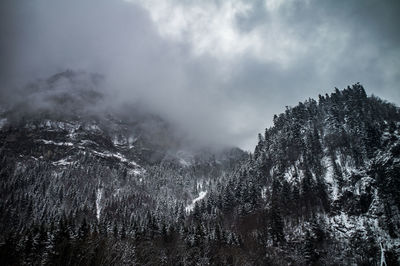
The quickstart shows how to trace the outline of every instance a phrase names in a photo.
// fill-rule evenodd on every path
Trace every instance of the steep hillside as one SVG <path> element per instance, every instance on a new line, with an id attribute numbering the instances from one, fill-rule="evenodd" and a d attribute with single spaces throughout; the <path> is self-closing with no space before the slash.
<path id="1" fill-rule="evenodd" d="M 135 235 L 137 230 L 144 230 L 154 219 L 165 224 L 175 223 L 179 214 L 182 219 L 187 215 L 185 210 L 199 195 L 201 187 L 203 193 L 234 170 L 238 163 L 249 155 L 237 148 L 213 149 L 189 144 L 181 133 L 160 117 L 135 108 L 129 108 L 124 111 L 106 108 L 106 97 L 99 88 L 100 76 L 80 72 L 66 71 L 28 85 L 27 95 L 2 108 L 0 115 L 0 182 L 0 237 L 1 248 L 0 261 L 6 264 L 43 264 L 66 263 L 66 256 L 76 256 L 68 250 L 63 253 L 65 241 L 76 240 L 78 230 L 82 225 L 90 231 L 102 232 L 107 240 L 109 232 L 115 236 L 120 234 Z M 98 260 L 91 257 L 95 252 L 105 253 L 101 249 L 90 253 L 81 263 L 86 264 L 90 260 Z M 119 243 L 130 247 L 126 254 L 121 256 L 130 257 L 131 243 Z M 112 253 L 106 253 L 105 261 L 112 258 Z M 15 252 L 23 254 L 20 261 Z M 65 230 L 59 240 L 54 239 Z M 105 249 L 112 246 L 105 244 Z M 107 261 L 101 264 L 109 265 Z"/>
<path id="2" fill-rule="evenodd" d="M 259 134 L 259 141 L 252 158 L 246 163 L 225 190 L 225 198 L 234 197 L 236 201 L 231 209 L 236 215 L 231 224 L 239 224 L 239 229 L 246 235 L 255 234 L 264 246 L 273 246 L 286 258 L 285 262 L 276 261 L 276 257 L 269 262 L 275 264 L 282 263 L 336 265 L 343 264 L 374 265 L 381 260 L 381 255 L 385 253 L 387 264 L 392 265 L 399 263 L 400 239 L 400 200 L 400 113 L 398 108 L 373 96 L 368 97 L 360 83 L 341 91 L 337 90 L 330 95 L 319 96 L 319 102 L 310 99 L 292 108 L 288 106 L 284 114 L 274 115 L 274 126 L 266 129 L 264 135 Z M 240 198 L 229 195 L 233 190 L 236 195 L 245 193 L 248 188 L 243 189 L 243 184 L 251 182 L 254 192 L 249 203 L 245 198 Z M 244 218 L 239 218 L 244 209 L 248 211 Z"/>
<path id="3" fill-rule="evenodd" d="M 274 125 L 261 134 L 253 154 L 247 154 L 238 148 L 214 149 L 192 145 L 171 124 L 159 117 L 134 108 L 124 112 L 107 109 L 104 95 L 98 89 L 102 77 L 72 72 L 65 72 L 31 85 L 32 101 L 25 105 L 23 100 L 4 107 L 0 115 L 0 214 L 0 258 L 3 265 L 280 265 L 375 265 L 384 261 L 389 265 L 398 265 L 400 256 L 400 115 L 399 108 L 366 93 L 360 84 L 320 97 L 318 101 L 310 99 L 274 117 Z"/>

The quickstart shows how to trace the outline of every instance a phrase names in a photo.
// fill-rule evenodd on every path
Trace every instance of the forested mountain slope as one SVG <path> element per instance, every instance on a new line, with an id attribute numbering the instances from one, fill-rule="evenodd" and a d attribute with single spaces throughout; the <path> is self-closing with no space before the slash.
<path id="1" fill-rule="evenodd" d="M 190 145 L 181 133 L 160 117 L 134 108 L 122 111 L 103 108 L 106 98 L 98 88 L 101 76 L 71 71 L 66 71 L 28 85 L 27 96 L 14 103 L 3 107 L 0 116 L 1 125 L 0 132 L 0 209 L 1 261 L 6 264 L 86 264 L 90 263 L 106 265 L 122 263 L 122 258 L 130 261 L 135 248 L 130 241 L 121 241 L 121 235 L 138 236 L 138 230 L 145 232 L 150 223 L 170 225 L 185 217 L 186 209 L 190 210 L 193 200 L 229 175 L 248 154 L 237 148 L 215 149 Z M 86 230 L 92 234 L 94 243 L 78 244 L 79 230 Z M 103 252 L 124 245 L 127 249 L 115 258 L 112 252 Z M 78 257 L 76 248 L 87 245 L 88 253 Z"/>
<path id="2" fill-rule="evenodd" d="M 273 247 L 273 254 L 279 252 L 283 261 L 272 255 L 265 255 L 266 263 L 279 264 L 304 264 L 341 265 L 345 264 L 374 265 L 380 261 L 382 253 L 381 246 L 385 250 L 386 262 L 390 265 L 397 265 L 399 256 L 400 209 L 400 115 L 399 108 L 373 96 L 368 97 L 360 83 L 341 91 L 337 89 L 331 95 L 319 96 L 318 102 L 310 99 L 293 108 L 287 107 L 285 113 L 274 116 L 274 126 L 265 130 L 265 134 L 259 136 L 259 142 L 255 149 L 253 157 L 246 163 L 227 186 L 222 198 L 235 198 L 234 204 L 230 206 L 230 212 L 237 214 L 230 224 L 236 225 L 246 235 L 257 235 L 256 239 L 265 247 Z M 254 192 L 249 203 L 246 198 L 233 195 L 244 195 L 243 191 L 248 191 L 249 183 Z M 240 217 L 245 209 L 246 217 Z"/>
<path id="3" fill-rule="evenodd" d="M 288 265 L 374 265 L 384 259 L 389 266 L 399 264 L 400 200 L 400 114 L 398 107 L 366 94 L 360 83 L 321 97 L 317 100 L 310 99 L 274 117 L 274 125 L 261 134 L 254 153 L 249 155 L 237 148 L 221 149 L 188 146 L 181 134 L 162 118 L 133 108 L 128 114 L 99 108 L 104 104 L 104 95 L 96 89 L 101 76 L 68 71 L 31 85 L 32 103 L 4 106 L 0 116 L 0 259 L 3 265 Z"/>

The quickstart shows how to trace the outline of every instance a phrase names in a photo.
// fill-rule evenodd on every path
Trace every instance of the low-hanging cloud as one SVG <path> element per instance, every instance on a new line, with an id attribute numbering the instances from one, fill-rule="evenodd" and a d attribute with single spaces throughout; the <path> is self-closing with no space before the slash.
<path id="1" fill-rule="evenodd" d="M 400 101 L 400 92 L 397 88 L 400 80 L 400 39 L 397 33 L 399 4 L 395 1 L 305 1 L 292 0 L 288 1 L 233 1 L 189 1 L 167 0 L 160 1 L 122 0 L 74 0 L 70 1 L 52 0 L 6 0 L 1 3 L 0 31 L 1 35 L 0 51 L 3 59 L 0 66 L 1 99 L 15 98 L 14 88 L 37 78 L 44 78 L 69 68 L 104 74 L 110 104 L 119 105 L 140 104 L 168 119 L 199 141 L 227 145 L 236 145 L 251 150 L 256 140 L 256 134 L 271 124 L 272 115 L 282 111 L 285 105 L 292 105 L 307 98 L 331 91 L 333 87 L 343 87 L 359 81 L 366 86 L 367 91 L 395 102 Z"/>

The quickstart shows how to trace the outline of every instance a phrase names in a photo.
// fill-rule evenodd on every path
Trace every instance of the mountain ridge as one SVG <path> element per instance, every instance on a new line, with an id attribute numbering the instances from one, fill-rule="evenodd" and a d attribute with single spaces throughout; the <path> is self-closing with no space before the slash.
<path id="1" fill-rule="evenodd" d="M 88 96 L 78 92 L 86 83 L 67 82 L 66 86 L 57 87 L 61 94 L 39 95 L 40 99 L 51 102 L 43 108 L 19 110 L 19 106 L 1 112 L 0 142 L 1 176 L 0 210 L 0 257 L 5 265 L 53 265 L 108 265 L 115 264 L 182 265 L 333 265 L 347 264 L 372 265 L 385 260 L 388 265 L 399 264 L 400 232 L 400 112 L 398 107 L 367 94 L 359 82 L 341 91 L 337 89 L 330 95 L 320 96 L 318 101 L 310 99 L 274 117 L 274 125 L 261 134 L 253 154 L 248 154 L 237 148 L 229 148 L 218 151 L 207 148 L 187 149 L 170 124 L 159 117 L 142 113 L 120 116 L 118 112 L 96 112 L 97 108 L 73 108 Z M 50 87 L 59 80 L 84 75 L 66 71 L 47 80 Z M 77 90 L 65 101 L 61 99 L 71 85 Z M 71 107 L 52 109 L 54 101 Z M 96 101 L 88 103 L 96 105 L 103 98 L 95 96 Z M 89 92 L 97 85 L 97 81 L 89 86 Z"/>

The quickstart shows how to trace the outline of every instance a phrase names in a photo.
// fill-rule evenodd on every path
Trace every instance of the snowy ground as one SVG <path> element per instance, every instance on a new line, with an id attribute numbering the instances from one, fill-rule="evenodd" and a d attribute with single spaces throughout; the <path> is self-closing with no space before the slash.
<path id="1" fill-rule="evenodd" d="M 201 200 L 206 196 L 207 192 L 208 191 L 202 191 L 200 192 L 198 197 L 192 200 L 192 203 L 188 205 L 185 209 L 186 212 L 190 212 L 193 211 L 196 202 Z"/>
<path id="2" fill-rule="evenodd" d="M 102 206 L 101 205 L 101 201 L 103 193 L 103 189 L 102 188 L 98 188 L 97 190 L 96 197 L 96 216 L 99 221 L 100 218 Z"/>

